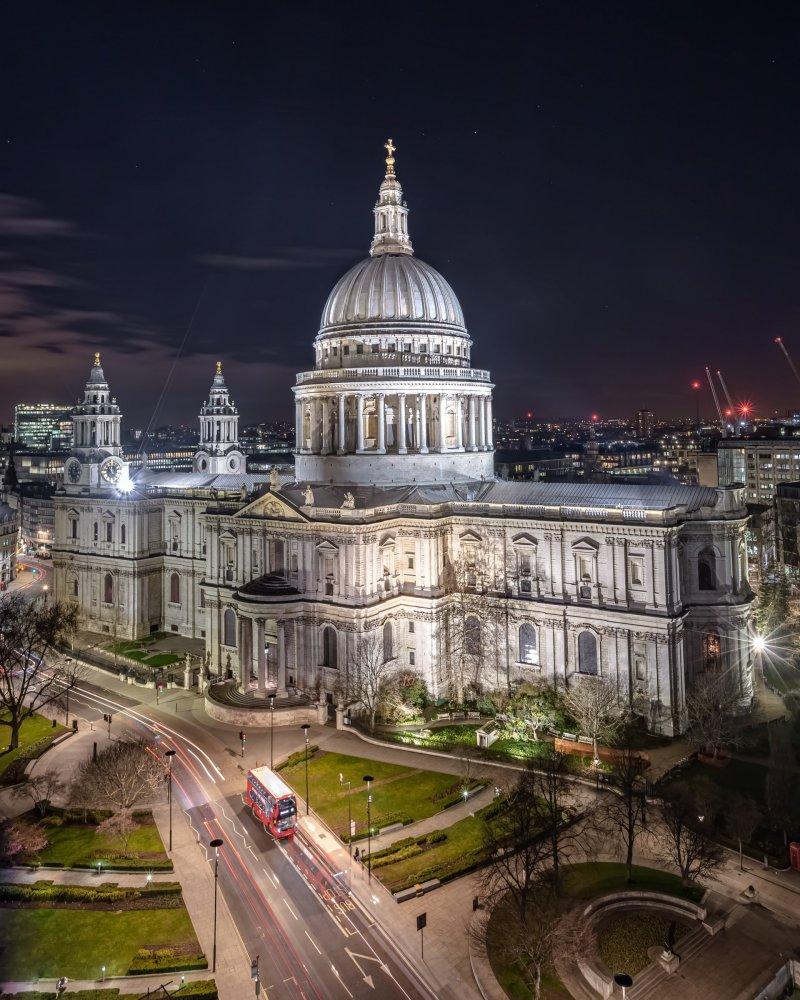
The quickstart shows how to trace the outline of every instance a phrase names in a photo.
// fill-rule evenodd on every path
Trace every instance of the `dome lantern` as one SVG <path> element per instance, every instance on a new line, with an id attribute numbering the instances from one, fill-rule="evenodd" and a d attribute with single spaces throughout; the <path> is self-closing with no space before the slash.
<path id="1" fill-rule="evenodd" d="M 375 221 L 375 232 L 370 251 L 371 257 L 383 254 L 402 254 L 413 255 L 413 249 L 408 232 L 408 209 L 403 199 L 402 187 L 396 177 L 394 167 L 395 163 L 394 154 L 396 150 L 391 138 L 384 144 L 387 151 L 385 176 L 379 190 L 379 196 L 374 209 Z"/>

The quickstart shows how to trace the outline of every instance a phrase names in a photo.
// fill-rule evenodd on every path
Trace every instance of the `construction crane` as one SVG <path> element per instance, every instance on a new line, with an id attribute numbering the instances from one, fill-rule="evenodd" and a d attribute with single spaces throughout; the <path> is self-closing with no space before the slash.
<path id="1" fill-rule="evenodd" d="M 725 396 L 728 406 L 734 429 L 738 427 L 736 416 L 736 411 L 729 392 L 723 377 L 721 371 L 717 370 L 717 376 Z"/>
<path id="2" fill-rule="evenodd" d="M 774 341 L 779 347 L 783 353 L 790 368 L 795 378 L 800 385 L 800 374 L 791 357 L 781 337 L 775 337 Z"/>
<path id="3" fill-rule="evenodd" d="M 720 405 L 718 396 L 711 372 L 708 366 L 706 366 L 705 370 L 710 388 L 721 426 L 723 437 L 727 437 L 727 427 Z"/>

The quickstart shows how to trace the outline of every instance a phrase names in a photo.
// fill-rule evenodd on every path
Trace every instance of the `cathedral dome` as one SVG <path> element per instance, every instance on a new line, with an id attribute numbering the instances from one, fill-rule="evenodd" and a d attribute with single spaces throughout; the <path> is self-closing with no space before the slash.
<path id="1" fill-rule="evenodd" d="M 454 291 L 444 277 L 432 267 L 408 253 L 378 253 L 355 265 L 336 284 L 329 296 L 322 314 L 320 334 L 325 335 L 348 327 L 370 325 L 395 327 L 406 324 L 433 325 L 446 328 L 446 332 L 467 336 L 462 310 Z"/>

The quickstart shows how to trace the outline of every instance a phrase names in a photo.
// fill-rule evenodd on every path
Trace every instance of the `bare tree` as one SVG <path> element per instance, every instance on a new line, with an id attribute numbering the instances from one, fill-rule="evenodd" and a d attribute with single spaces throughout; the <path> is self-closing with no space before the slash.
<path id="1" fill-rule="evenodd" d="M 3 596 L 0 602 L 0 724 L 10 729 L 9 750 L 18 748 L 21 725 L 30 716 L 62 698 L 65 690 L 73 688 L 81 676 L 81 668 L 77 661 L 54 656 L 57 645 L 71 636 L 77 628 L 78 616 L 74 605 L 61 603 L 46 605 L 28 600 L 21 591 Z"/>
<path id="2" fill-rule="evenodd" d="M 89 810 L 94 807 L 96 800 L 95 790 L 91 780 L 91 775 L 82 774 L 80 768 L 76 777 L 69 786 L 68 795 L 68 801 L 70 806 L 82 811 L 84 825 L 87 821 Z"/>
<path id="3" fill-rule="evenodd" d="M 735 746 L 741 736 L 741 725 L 737 715 L 739 704 L 735 683 L 729 673 L 708 671 L 697 678 L 686 698 L 688 721 L 687 739 L 698 749 L 710 751 L 715 759 L 724 745 Z"/>
<path id="4" fill-rule="evenodd" d="M 19 784 L 14 787 L 13 795 L 18 798 L 28 798 L 41 818 L 46 814 L 48 807 L 53 800 L 64 788 L 64 784 L 58 772 L 54 769 L 47 769 L 28 776 Z"/>
<path id="5" fill-rule="evenodd" d="M 138 825 L 129 810 L 123 810 L 113 814 L 98 825 L 94 833 L 98 835 L 120 840 L 124 851 L 127 851 L 130 840 Z"/>
<path id="6" fill-rule="evenodd" d="M 743 863 L 743 843 L 749 843 L 762 817 L 761 812 L 753 799 L 734 791 L 728 798 L 726 804 L 726 829 L 730 836 L 738 842 L 740 865 L 740 870 L 744 872 Z"/>
<path id="7" fill-rule="evenodd" d="M 576 828 L 569 824 L 570 812 L 569 803 L 570 787 L 567 756 L 555 750 L 553 744 L 547 744 L 546 752 L 536 760 L 536 769 L 533 773 L 535 788 L 540 801 L 544 828 L 547 832 L 555 888 L 560 885 L 562 865 L 577 851 L 586 849 L 590 831 L 587 823 L 579 835 Z"/>
<path id="8" fill-rule="evenodd" d="M 608 680 L 603 677 L 586 675 L 575 677 L 564 698 L 567 709 L 576 721 L 581 734 L 592 740 L 594 761 L 598 760 L 598 740 L 610 741 L 626 720 L 620 713 L 617 696 Z"/>
<path id="9" fill-rule="evenodd" d="M 91 790 L 93 804 L 99 807 L 110 808 L 115 812 L 129 810 L 147 801 L 163 779 L 163 767 L 153 751 L 150 743 L 144 739 L 115 741 L 98 754 L 96 760 L 89 759 L 82 764 L 79 770 L 79 776 Z"/>
<path id="10" fill-rule="evenodd" d="M 629 746 L 620 746 L 613 751 L 612 762 L 615 793 L 609 795 L 605 804 L 605 814 L 621 841 L 625 849 L 625 862 L 627 870 L 627 882 L 632 882 L 633 857 L 636 841 L 645 826 L 646 815 L 645 792 L 643 776 L 643 762 L 640 754 Z"/>
<path id="11" fill-rule="evenodd" d="M 443 631 L 451 692 L 452 696 L 459 704 L 463 703 L 467 687 L 479 688 L 483 682 L 483 673 L 487 662 L 495 661 L 495 672 L 491 686 L 499 688 L 499 671 L 501 639 L 505 631 L 505 609 L 493 594 L 497 589 L 496 577 L 486 557 L 472 548 L 464 551 L 454 560 L 446 560 L 444 582 L 447 597 L 444 610 Z"/>
<path id="12" fill-rule="evenodd" d="M 484 895 L 496 905 L 505 898 L 509 901 L 522 924 L 526 925 L 536 886 L 550 870 L 551 848 L 546 826 L 549 818 L 547 808 L 540 795 L 538 776 L 531 770 L 522 771 L 499 805 L 499 814 L 486 822 L 483 837 L 485 852 L 489 861 L 481 880 Z"/>
<path id="13" fill-rule="evenodd" d="M 722 847 L 706 835 L 698 826 L 697 806 L 688 787 L 681 783 L 677 783 L 670 788 L 662 801 L 660 810 L 669 858 L 680 874 L 685 885 L 705 877 L 713 877 L 714 872 L 723 864 L 724 856 Z"/>
<path id="14" fill-rule="evenodd" d="M 369 717 L 370 730 L 374 731 L 376 715 L 381 704 L 388 695 L 392 676 L 396 670 L 396 661 L 394 657 L 386 658 L 382 637 L 372 631 L 361 636 L 357 645 L 354 658 L 348 669 L 345 694 L 348 701 L 360 703 Z"/>

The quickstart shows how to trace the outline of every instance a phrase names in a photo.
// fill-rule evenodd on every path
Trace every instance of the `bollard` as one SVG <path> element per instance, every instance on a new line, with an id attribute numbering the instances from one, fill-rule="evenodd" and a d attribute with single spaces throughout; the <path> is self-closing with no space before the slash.
<path id="1" fill-rule="evenodd" d="M 93 743 L 93 749 L 92 758 L 93 762 L 96 762 L 97 758 L 97 743 L 95 740 Z"/>

